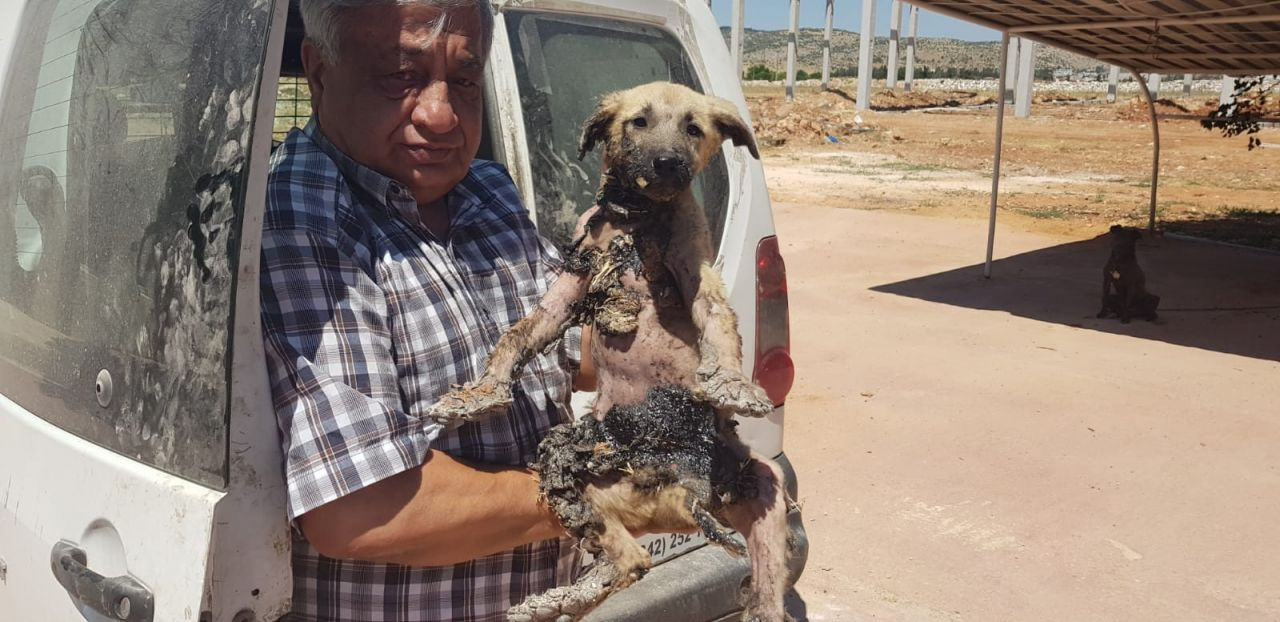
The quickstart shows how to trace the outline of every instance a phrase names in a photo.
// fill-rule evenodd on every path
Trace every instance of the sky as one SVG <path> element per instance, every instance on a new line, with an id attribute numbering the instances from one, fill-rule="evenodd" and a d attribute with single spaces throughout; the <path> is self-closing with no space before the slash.
<path id="1" fill-rule="evenodd" d="M 918 37 L 948 37 L 971 41 L 999 41 L 999 32 L 933 13 L 921 8 L 918 21 Z M 745 27 L 763 30 L 780 30 L 789 28 L 789 0 L 745 0 Z M 835 0 L 833 12 L 833 28 L 855 31 L 861 30 L 862 0 Z M 821 28 L 825 26 L 825 0 L 800 0 L 800 28 Z M 888 36 L 891 0 L 875 0 L 877 4 L 875 14 L 877 36 Z M 721 26 L 729 26 L 731 20 L 732 0 L 712 0 L 713 12 Z M 902 23 L 904 36 L 907 25 L 907 9 L 904 4 Z"/>

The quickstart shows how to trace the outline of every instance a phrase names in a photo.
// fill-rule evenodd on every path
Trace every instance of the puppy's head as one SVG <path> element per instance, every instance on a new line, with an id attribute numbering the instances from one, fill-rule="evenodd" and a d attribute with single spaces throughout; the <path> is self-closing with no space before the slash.
<path id="1" fill-rule="evenodd" d="M 1132 252 L 1135 247 L 1137 241 L 1143 237 L 1139 229 L 1130 227 L 1126 227 L 1119 225 L 1112 225 L 1110 229 L 1111 246 L 1113 250 Z"/>
<path id="2" fill-rule="evenodd" d="M 724 140 L 732 140 L 735 145 L 747 147 L 754 158 L 760 157 L 749 127 L 744 123 L 731 103 L 721 98 L 701 94 L 684 86 L 667 82 L 656 82 L 606 95 L 584 126 L 579 147 L 579 160 L 598 144 L 603 144 L 603 162 L 605 169 L 613 172 L 610 179 L 658 202 L 671 200 L 688 188 L 693 178 L 710 160 Z"/>

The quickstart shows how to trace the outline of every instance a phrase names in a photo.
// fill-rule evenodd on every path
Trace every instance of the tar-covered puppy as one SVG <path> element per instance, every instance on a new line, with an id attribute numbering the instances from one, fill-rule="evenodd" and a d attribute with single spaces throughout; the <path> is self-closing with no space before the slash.
<path id="1" fill-rule="evenodd" d="M 518 367 L 578 323 L 594 327 L 591 352 L 598 374 L 598 395 L 590 417 L 554 428 L 538 449 L 542 493 L 568 530 L 603 561 L 575 585 L 532 597 L 508 612 L 511 620 L 539 620 L 582 616 L 606 596 L 640 579 L 651 566 L 650 557 L 629 532 L 699 531 L 736 555 L 750 553 L 752 576 L 745 598 L 743 619 L 771 622 L 785 619 L 782 598 L 787 587 L 787 502 L 779 466 L 747 448 L 736 435 L 733 415 L 763 416 L 775 408 L 766 393 L 742 373 L 741 337 L 722 282 L 712 265 L 714 259 L 708 223 L 691 190 L 691 181 L 727 139 L 759 156 L 749 129 L 731 103 L 670 83 L 654 83 L 606 95 L 585 125 L 580 141 L 580 157 L 600 144 L 603 148 L 603 173 L 596 204 L 580 221 L 577 241 L 567 254 L 565 269 L 533 312 L 501 337 L 481 378 L 444 396 L 432 410 L 435 418 L 448 422 L 475 420 L 501 410 L 511 401 L 510 384 Z M 726 532 L 725 523 L 745 536 L 745 547 Z"/>
<path id="2" fill-rule="evenodd" d="M 1123 323 L 1129 323 L 1132 317 L 1155 321 L 1160 297 L 1145 291 L 1145 275 L 1136 258 L 1136 241 L 1142 238 L 1141 230 L 1115 225 L 1110 228 L 1111 252 L 1103 270 L 1103 286 L 1101 308 L 1097 315 L 1098 319 L 1117 315 Z M 1110 293 L 1114 286 L 1115 294 Z"/>

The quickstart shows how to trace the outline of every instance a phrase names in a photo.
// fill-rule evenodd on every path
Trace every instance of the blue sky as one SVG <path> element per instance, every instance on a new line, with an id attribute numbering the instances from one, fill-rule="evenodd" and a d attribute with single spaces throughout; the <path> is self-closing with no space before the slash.
<path id="1" fill-rule="evenodd" d="M 918 35 L 924 37 L 948 37 L 972 41 L 997 41 L 1001 38 L 998 32 L 921 9 L 918 24 Z M 789 0 L 745 0 L 745 27 L 765 30 L 776 30 L 789 28 Z M 838 29 L 860 31 L 862 0 L 835 0 L 833 15 L 833 26 Z M 800 0 L 800 28 L 822 28 L 825 24 L 825 0 Z M 876 13 L 876 35 L 887 36 L 889 30 L 890 0 L 875 0 L 877 4 Z M 732 0 L 712 0 L 713 12 L 721 25 L 730 25 Z M 906 30 L 907 12 L 904 4 L 902 24 L 904 35 Z"/>

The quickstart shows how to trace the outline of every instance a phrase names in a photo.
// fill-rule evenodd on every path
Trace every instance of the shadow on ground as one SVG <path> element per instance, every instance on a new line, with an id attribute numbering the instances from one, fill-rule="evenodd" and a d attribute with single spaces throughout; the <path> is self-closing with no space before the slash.
<path id="1" fill-rule="evenodd" d="M 1148 289 L 1162 297 L 1159 319 L 1152 323 L 1138 321 L 1125 325 L 1114 319 L 1096 319 L 1102 287 L 1102 267 L 1110 250 L 1107 236 L 1041 249 L 994 261 L 991 280 L 983 279 L 981 264 L 874 287 L 875 291 L 968 308 L 1008 312 L 1016 316 L 1254 358 L 1280 361 L 1280 254 L 1236 248 L 1204 242 L 1156 237 L 1139 242 L 1139 261 L 1147 275 Z"/>

